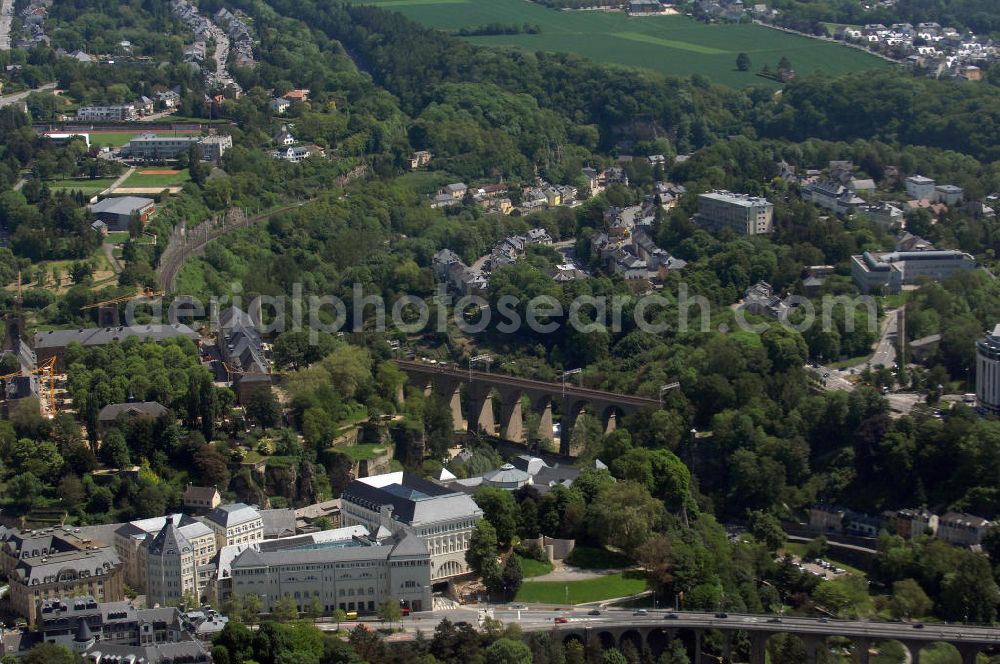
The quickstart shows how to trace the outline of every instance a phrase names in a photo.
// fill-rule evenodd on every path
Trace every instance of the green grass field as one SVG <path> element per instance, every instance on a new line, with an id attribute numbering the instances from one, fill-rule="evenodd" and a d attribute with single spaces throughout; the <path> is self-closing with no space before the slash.
<path id="1" fill-rule="evenodd" d="M 524 578 L 526 578 L 542 576 L 551 572 L 553 568 L 552 564 L 547 562 L 543 562 L 530 558 L 526 558 L 522 556 L 515 554 L 519 560 L 521 565 Z"/>
<path id="2" fill-rule="evenodd" d="M 79 180 L 75 179 L 59 180 L 54 180 L 47 183 L 51 190 L 80 190 L 86 195 L 91 195 L 96 194 L 104 190 L 114 182 L 116 178 L 98 178 L 96 179 L 85 179 Z"/>
<path id="3" fill-rule="evenodd" d="M 541 28 L 541 34 L 496 35 L 471 37 L 471 41 L 481 45 L 510 46 L 532 51 L 573 52 L 599 62 L 651 69 L 670 75 L 686 76 L 702 73 L 717 82 L 737 87 L 752 85 L 778 87 L 778 83 L 755 75 L 766 63 L 773 70 L 782 56 L 787 57 L 798 74 L 803 75 L 819 71 L 837 73 L 887 67 L 889 63 L 861 51 L 836 44 L 788 34 L 758 25 L 742 24 L 704 24 L 684 16 L 630 17 L 620 12 L 576 11 L 558 11 L 524 0 L 370 0 L 372 4 L 399 12 L 428 26 L 450 31 L 492 23 L 511 24 L 538 24 Z M 739 52 L 746 52 L 751 59 L 751 72 L 738 72 L 734 63 Z"/>
<path id="4" fill-rule="evenodd" d="M 633 595 L 646 590 L 646 581 L 637 574 L 619 573 L 588 580 L 568 582 L 524 582 L 516 595 L 516 601 L 520 602 L 554 604 L 565 604 L 568 598 L 570 604 L 578 604 Z"/>
<path id="5" fill-rule="evenodd" d="M 176 186 L 181 186 L 190 180 L 190 173 L 188 169 L 183 169 L 179 172 L 175 174 L 151 174 L 145 175 L 141 173 L 145 170 L 139 167 L 121 186 L 126 188 L 135 187 L 143 187 L 150 188 Z"/>
<path id="6" fill-rule="evenodd" d="M 385 453 L 387 449 L 386 446 L 377 444 L 362 444 L 343 447 L 337 447 L 336 450 L 348 455 L 354 461 L 365 461 L 373 459 Z"/>

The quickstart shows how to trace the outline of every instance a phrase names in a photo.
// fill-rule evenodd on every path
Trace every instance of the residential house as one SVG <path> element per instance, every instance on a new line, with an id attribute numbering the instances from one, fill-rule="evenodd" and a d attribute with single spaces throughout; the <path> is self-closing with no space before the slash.
<path id="1" fill-rule="evenodd" d="M 842 508 L 824 504 L 817 504 L 809 509 L 809 526 L 814 529 L 822 533 L 830 532 L 835 533 L 842 532 L 844 524 L 844 518 L 847 511 Z"/>
<path id="2" fill-rule="evenodd" d="M 869 218 L 881 229 L 887 231 L 896 226 L 903 224 L 904 214 L 901 209 L 887 202 L 881 202 L 876 204 L 859 206 L 856 212 Z"/>
<path id="3" fill-rule="evenodd" d="M 936 185 L 934 192 L 934 200 L 950 207 L 960 204 L 963 200 L 964 192 L 962 188 L 954 185 Z"/>
<path id="4" fill-rule="evenodd" d="M 933 179 L 918 175 L 914 175 L 906 178 L 904 182 L 907 194 L 912 198 L 916 200 L 934 200 L 936 183 Z"/>
<path id="5" fill-rule="evenodd" d="M 284 98 L 277 98 L 272 100 L 268 103 L 272 112 L 277 115 L 285 115 L 292 102 Z"/>
<path id="6" fill-rule="evenodd" d="M 183 496 L 184 507 L 189 509 L 201 511 L 207 511 L 218 507 L 221 503 L 222 499 L 217 487 L 212 487 L 198 486 L 188 483 Z"/>
<path id="7" fill-rule="evenodd" d="M 293 145 L 297 142 L 293 135 L 291 134 L 287 125 L 282 125 L 281 130 L 274 136 L 272 140 L 276 145 L 283 146 L 289 146 Z"/>
<path id="8" fill-rule="evenodd" d="M 424 150 L 412 152 L 410 157 L 409 166 L 410 170 L 415 170 L 423 167 L 430 163 L 432 156 L 431 152 Z"/>
<path id="9" fill-rule="evenodd" d="M 151 400 L 150 402 L 126 403 L 109 404 L 101 409 L 98 414 L 98 428 L 102 435 L 109 429 L 123 423 L 127 426 L 134 422 L 144 420 L 155 420 L 169 413 L 169 409 L 157 402 Z"/>
<path id="10" fill-rule="evenodd" d="M 834 180 L 810 183 L 802 188 L 802 195 L 803 199 L 839 214 L 851 214 L 866 202 L 856 195 L 853 190 Z"/>
<path id="11" fill-rule="evenodd" d="M 981 544 L 983 537 L 995 524 L 984 518 L 968 514 L 955 512 L 948 512 L 939 518 L 936 536 L 945 541 L 960 546 L 976 546 Z"/>
<path id="12" fill-rule="evenodd" d="M 271 154 L 275 158 L 283 160 L 292 163 L 298 163 L 312 157 L 322 157 L 325 153 L 323 149 L 316 145 L 312 144 L 303 146 L 290 146 L 280 149 L 273 150 Z"/>
<path id="13" fill-rule="evenodd" d="M 284 94 L 283 98 L 290 101 L 300 101 L 302 102 L 307 101 L 310 93 L 310 89 L 294 89 Z"/>
<path id="14" fill-rule="evenodd" d="M 753 314 L 784 321 L 791 309 L 780 296 L 775 294 L 771 285 L 763 281 L 759 281 L 746 291 L 744 301 L 741 307 Z"/>
<path id="15" fill-rule="evenodd" d="M 939 517 L 923 507 L 916 509 L 903 509 L 896 512 L 893 516 L 896 526 L 896 534 L 908 539 L 927 534 L 933 535 L 938 531 L 939 523 Z"/>

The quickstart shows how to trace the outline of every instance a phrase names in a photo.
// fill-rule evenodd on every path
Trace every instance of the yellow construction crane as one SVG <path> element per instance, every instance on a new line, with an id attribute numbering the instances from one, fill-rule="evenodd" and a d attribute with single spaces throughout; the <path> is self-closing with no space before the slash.
<path id="1" fill-rule="evenodd" d="M 151 298 L 164 296 L 164 292 L 160 291 L 155 291 L 146 287 L 143 291 L 129 295 L 122 296 L 103 301 L 82 306 L 80 309 L 82 311 L 106 305 L 122 303 L 133 299 L 144 298 Z"/>
<path id="2" fill-rule="evenodd" d="M 43 364 L 28 372 L 31 374 L 39 374 L 43 375 L 43 380 L 47 379 L 48 385 L 47 394 L 50 406 L 49 410 L 53 418 L 57 412 L 57 406 L 54 391 L 54 380 L 56 357 L 53 356 Z M 18 371 L 0 376 L 0 381 L 17 377 L 23 375 L 22 371 Z"/>

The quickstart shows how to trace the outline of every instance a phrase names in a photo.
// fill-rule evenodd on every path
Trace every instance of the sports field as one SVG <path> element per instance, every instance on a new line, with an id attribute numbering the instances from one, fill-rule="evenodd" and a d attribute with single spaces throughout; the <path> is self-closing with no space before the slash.
<path id="1" fill-rule="evenodd" d="M 835 74 L 891 66 L 887 62 L 862 51 L 837 44 L 784 33 L 767 27 L 747 24 L 704 24 L 682 15 L 630 17 L 621 12 L 565 11 L 549 9 L 526 0 L 369 0 L 372 4 L 399 12 L 426 25 L 448 31 L 494 23 L 508 24 L 538 24 L 541 28 L 541 34 L 498 35 L 469 37 L 470 41 L 483 45 L 512 46 L 532 51 L 574 52 L 599 62 L 652 69 L 671 75 L 686 76 L 702 73 L 717 82 L 738 87 L 750 85 L 779 86 L 776 82 L 755 75 L 766 63 L 773 71 L 782 57 L 787 57 L 799 75 L 821 71 Z M 736 71 L 736 55 L 742 51 L 751 58 L 751 71 Z"/>
<path id="2" fill-rule="evenodd" d="M 165 169 L 139 169 L 124 182 L 122 186 L 126 188 L 145 188 L 179 186 L 190 180 L 190 172 L 186 169 L 179 170 Z"/>

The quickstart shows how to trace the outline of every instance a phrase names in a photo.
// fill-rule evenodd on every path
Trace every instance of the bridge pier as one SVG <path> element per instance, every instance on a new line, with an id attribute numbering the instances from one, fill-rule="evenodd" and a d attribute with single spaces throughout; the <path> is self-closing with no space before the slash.
<path id="1" fill-rule="evenodd" d="M 728 631 L 723 632 L 723 662 L 726 664 L 732 664 L 733 660 L 732 655 L 732 648 L 733 632 L 726 630 Z"/>
<path id="2" fill-rule="evenodd" d="M 482 431 L 491 436 L 495 435 L 495 420 L 494 416 L 492 395 L 488 392 L 481 396 L 475 395 L 471 395 L 470 402 L 470 411 L 468 421 L 468 430 L 471 432 L 477 432 Z"/>
<path id="3" fill-rule="evenodd" d="M 502 435 L 505 439 L 517 442 L 524 442 L 524 433 L 522 411 L 522 404 L 519 395 L 511 395 L 512 399 L 508 399 L 505 395 L 502 406 L 501 419 L 501 424 L 504 430 Z"/>
<path id="4" fill-rule="evenodd" d="M 464 428 L 464 422 L 465 422 L 462 411 L 460 390 L 456 386 L 449 400 L 453 424 L 453 430 L 458 431 Z"/>
<path id="5" fill-rule="evenodd" d="M 920 654 L 924 643 L 920 642 L 902 641 L 903 645 L 908 651 L 910 655 L 910 664 L 920 664 Z"/>
<path id="6" fill-rule="evenodd" d="M 533 432 L 540 438 L 544 440 L 553 441 L 553 428 L 552 405 L 551 399 L 545 398 L 536 404 L 535 410 L 539 413 L 540 417 L 539 428 L 537 432 Z"/>
<path id="7" fill-rule="evenodd" d="M 693 662 L 698 663 L 702 662 L 702 648 L 703 630 L 693 630 L 694 634 L 694 657 Z"/>
<path id="8" fill-rule="evenodd" d="M 766 645 L 768 635 L 763 633 L 752 633 L 750 636 L 750 664 L 765 664 L 766 654 Z"/>
<path id="9" fill-rule="evenodd" d="M 605 434 L 609 434 L 615 431 L 617 424 L 617 417 L 616 413 L 612 410 L 603 422 Z"/>
<path id="10" fill-rule="evenodd" d="M 820 660 L 819 658 L 820 652 L 825 646 L 825 637 L 817 636 L 817 637 L 798 635 L 802 641 L 806 648 L 808 661 L 812 664 L 817 664 Z"/>
<path id="11" fill-rule="evenodd" d="M 868 639 L 860 638 L 852 639 L 853 647 L 852 659 L 855 664 L 870 664 L 870 650 L 871 644 Z"/>
<path id="12" fill-rule="evenodd" d="M 559 453 L 566 456 L 571 455 L 571 443 L 572 433 L 579 411 L 571 408 L 567 408 L 567 403 L 563 402 L 564 409 L 561 415 L 561 424 Z"/>
<path id="13" fill-rule="evenodd" d="M 972 645 L 962 644 L 952 644 L 959 652 L 961 656 L 963 664 L 976 664 L 977 658 L 980 651 L 978 647 Z"/>

